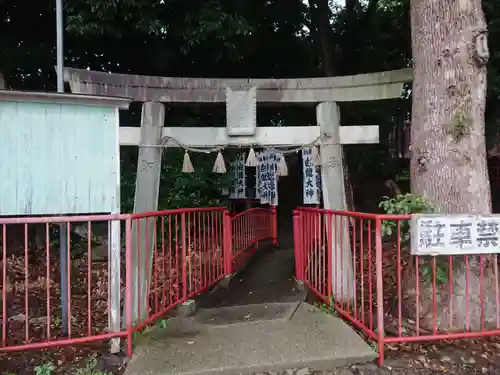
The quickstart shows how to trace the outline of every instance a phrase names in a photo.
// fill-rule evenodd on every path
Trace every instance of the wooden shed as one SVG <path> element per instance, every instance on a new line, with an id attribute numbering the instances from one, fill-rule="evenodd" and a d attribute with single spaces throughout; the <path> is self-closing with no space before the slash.
<path id="1" fill-rule="evenodd" d="M 0 90 L 0 216 L 73 214 L 92 213 L 119 213 L 120 207 L 119 109 L 129 109 L 130 99 L 87 95 L 65 94 Z"/>

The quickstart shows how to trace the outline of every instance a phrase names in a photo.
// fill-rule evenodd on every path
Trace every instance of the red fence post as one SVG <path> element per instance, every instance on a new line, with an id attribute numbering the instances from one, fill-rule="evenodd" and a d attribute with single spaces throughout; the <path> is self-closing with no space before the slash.
<path id="1" fill-rule="evenodd" d="M 126 241 L 125 248 L 125 263 L 126 261 L 125 270 L 126 275 L 125 286 L 125 326 L 127 334 L 127 353 L 130 358 L 132 356 L 133 348 L 133 335 L 132 306 L 132 259 L 132 220 L 130 215 L 126 220 L 125 225 L 125 237 Z"/>
<path id="2" fill-rule="evenodd" d="M 188 297 L 188 286 L 187 263 L 188 262 L 187 255 L 187 246 L 186 219 L 184 211 L 181 215 L 181 245 L 182 277 L 182 285 L 183 289 L 182 296 L 182 301 L 186 301 Z"/>
<path id="3" fill-rule="evenodd" d="M 304 281 L 302 272 L 303 268 L 302 260 L 302 254 L 303 250 L 301 240 L 302 236 L 301 235 L 301 226 L 299 212 L 298 210 L 293 210 L 293 227 L 294 247 L 295 263 L 296 281 Z"/>
<path id="4" fill-rule="evenodd" d="M 335 245 L 333 243 L 333 214 L 327 213 L 327 242 L 326 248 L 327 254 L 327 262 L 328 266 L 327 270 L 328 274 L 328 281 L 327 290 L 328 298 L 333 298 L 333 269 L 334 265 L 333 254 L 333 250 Z M 355 248 L 355 244 L 352 244 L 353 248 Z M 320 219 L 320 225 L 323 224 Z"/>
<path id="5" fill-rule="evenodd" d="M 377 323 L 377 340 L 379 356 L 378 362 L 380 366 L 383 366 L 384 360 L 384 344 L 385 340 L 384 313 L 383 277 L 382 268 L 383 268 L 382 261 L 382 225 L 380 217 L 376 217 L 375 241 L 376 251 L 376 279 Z"/>
<path id="6" fill-rule="evenodd" d="M 273 245 L 278 245 L 277 230 L 277 213 L 276 206 L 273 206 L 272 204 L 271 209 L 272 214 L 271 227 L 271 236 Z"/>
<path id="7" fill-rule="evenodd" d="M 232 275 L 233 269 L 232 271 L 233 263 L 233 243 L 232 222 L 230 213 L 227 209 L 225 212 L 224 210 L 223 229 L 224 243 L 223 247 L 224 265 L 224 272 L 226 276 Z"/>

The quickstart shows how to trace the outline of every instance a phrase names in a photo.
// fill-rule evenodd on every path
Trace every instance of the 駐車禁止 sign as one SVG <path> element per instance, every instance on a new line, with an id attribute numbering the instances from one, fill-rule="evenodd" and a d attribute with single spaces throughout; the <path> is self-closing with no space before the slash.
<path id="1" fill-rule="evenodd" d="M 500 252 L 500 215 L 469 215 L 461 214 L 451 215 L 429 214 L 414 214 L 411 220 L 411 253 L 414 255 L 443 255 L 476 254 L 495 253 Z"/>

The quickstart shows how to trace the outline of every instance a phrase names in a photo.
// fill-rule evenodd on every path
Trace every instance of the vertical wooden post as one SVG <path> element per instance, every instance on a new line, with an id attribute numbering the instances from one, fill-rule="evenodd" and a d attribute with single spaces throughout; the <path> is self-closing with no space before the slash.
<path id="1" fill-rule="evenodd" d="M 345 211 L 347 208 L 343 169 L 343 156 L 339 133 L 340 125 L 340 112 L 337 103 L 333 102 L 318 103 L 316 114 L 318 124 L 321 130 L 321 139 L 320 152 L 321 156 L 322 190 L 325 209 Z M 353 261 L 350 243 L 349 224 L 349 217 L 333 217 L 333 224 L 327 227 L 327 231 L 333 233 L 332 249 L 333 275 L 333 295 L 337 301 L 347 301 L 353 298 L 354 282 Z"/>
<path id="2" fill-rule="evenodd" d="M 110 302 L 108 319 L 110 332 L 120 332 L 121 288 L 121 220 L 113 220 L 108 225 L 108 259 L 109 263 L 108 282 L 109 304 Z M 116 166 L 116 172 L 115 176 L 116 186 L 116 190 L 114 202 L 114 209 L 113 214 L 119 214 L 121 211 L 121 184 L 120 161 L 120 153 L 119 134 L 120 120 L 119 109 L 115 107 L 116 144 L 115 142 L 116 152 L 115 160 Z M 120 342 L 120 338 L 113 338 L 110 343 L 110 350 L 112 354 L 117 353 L 121 351 Z M 125 302 L 124 306 L 129 306 L 128 302 Z M 127 278 L 129 271 L 126 267 Z M 126 318 L 122 321 L 126 324 Z M 125 245 L 130 247 L 130 244 Z"/>
<path id="3" fill-rule="evenodd" d="M 142 107 L 141 130 L 141 141 L 139 148 L 134 205 L 134 213 L 157 211 L 161 169 L 162 147 L 146 147 L 150 145 L 159 145 L 161 141 L 161 134 L 165 118 L 165 108 L 163 104 L 155 102 L 145 102 Z M 153 219 L 144 218 L 133 221 L 132 230 L 132 246 L 131 250 L 133 290 L 132 297 L 132 319 L 135 325 L 141 320 L 146 318 L 148 311 L 147 290 L 150 286 L 150 278 L 153 254 L 154 224 Z"/>
<path id="4" fill-rule="evenodd" d="M 120 332 L 120 299 L 121 297 L 120 288 L 121 242 L 121 224 L 120 220 L 112 220 L 108 225 L 108 254 L 109 268 L 108 279 L 109 301 L 109 315 L 108 317 L 110 332 Z M 110 351 L 114 354 L 120 352 L 120 338 L 111 339 L 110 346 Z M 118 209 L 115 213 L 119 213 Z"/>

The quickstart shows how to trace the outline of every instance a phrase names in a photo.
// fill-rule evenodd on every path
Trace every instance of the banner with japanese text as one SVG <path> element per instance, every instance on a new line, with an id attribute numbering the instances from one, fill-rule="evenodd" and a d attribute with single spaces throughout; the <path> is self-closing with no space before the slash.
<path id="1" fill-rule="evenodd" d="M 257 154 L 258 165 L 257 176 L 259 184 L 258 194 L 262 205 L 265 204 L 278 205 L 278 173 L 279 154 L 273 151 L 266 150 Z"/>
<path id="2" fill-rule="evenodd" d="M 230 163 L 230 167 L 232 184 L 231 193 L 229 197 L 231 199 L 246 199 L 246 168 L 245 164 L 246 160 L 245 152 L 237 155 L 236 159 Z"/>
<path id="3" fill-rule="evenodd" d="M 314 165 L 313 157 L 312 152 L 312 148 L 303 148 L 302 151 L 303 173 L 303 204 L 320 204 L 321 192 L 321 176 L 320 167 Z"/>

